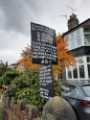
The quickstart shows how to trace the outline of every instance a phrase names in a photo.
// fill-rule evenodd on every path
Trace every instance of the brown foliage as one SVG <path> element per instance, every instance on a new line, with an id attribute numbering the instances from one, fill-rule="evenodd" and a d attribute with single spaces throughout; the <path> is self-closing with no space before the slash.
<path id="1" fill-rule="evenodd" d="M 58 35 L 56 39 L 57 55 L 58 57 L 58 62 L 63 62 L 65 66 L 66 67 L 70 65 L 73 65 L 75 63 L 75 59 L 68 49 L 67 48 L 67 42 L 68 41 L 64 40 L 64 38 L 59 35 Z"/>
<path id="2" fill-rule="evenodd" d="M 69 51 L 67 48 L 67 41 L 65 40 L 64 39 L 62 36 L 58 35 L 56 38 L 56 42 L 57 56 L 57 65 L 53 65 L 53 68 L 54 74 L 59 74 L 63 71 L 65 67 L 69 67 L 69 66 L 74 64 L 75 62 L 75 60 L 73 56 Z"/>
<path id="3" fill-rule="evenodd" d="M 32 63 L 32 59 L 28 57 L 23 57 L 17 62 L 22 65 L 27 69 L 33 69 L 34 70 L 39 68 L 39 65 L 35 64 Z"/>
<path id="4" fill-rule="evenodd" d="M 33 64 L 32 61 L 32 55 L 31 57 L 32 52 L 30 46 L 29 46 L 24 49 L 26 50 L 23 50 L 21 54 L 22 58 L 18 61 L 18 64 L 20 64 L 24 66 L 24 68 L 28 69 L 32 69 L 35 70 L 39 68 L 41 66 L 37 64 Z"/>

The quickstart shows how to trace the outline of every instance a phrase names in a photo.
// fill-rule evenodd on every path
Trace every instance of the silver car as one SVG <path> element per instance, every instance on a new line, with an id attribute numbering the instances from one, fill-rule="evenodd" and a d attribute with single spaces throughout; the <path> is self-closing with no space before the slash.
<path id="1" fill-rule="evenodd" d="M 70 85 L 69 87 L 65 87 L 64 85 L 65 90 L 62 92 L 62 96 L 70 103 L 76 114 L 77 118 L 77 120 L 90 120 L 90 84 L 86 84 L 82 85 Z"/>

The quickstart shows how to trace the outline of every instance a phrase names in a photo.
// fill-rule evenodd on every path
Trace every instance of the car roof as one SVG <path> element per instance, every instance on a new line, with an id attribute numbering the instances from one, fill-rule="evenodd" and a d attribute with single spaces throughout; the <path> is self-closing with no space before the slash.
<path id="1" fill-rule="evenodd" d="M 82 81 L 77 80 L 73 81 L 75 80 L 69 80 L 67 81 L 63 81 L 62 84 L 66 86 L 75 87 L 86 86 L 90 86 L 90 80 L 80 80 Z"/>

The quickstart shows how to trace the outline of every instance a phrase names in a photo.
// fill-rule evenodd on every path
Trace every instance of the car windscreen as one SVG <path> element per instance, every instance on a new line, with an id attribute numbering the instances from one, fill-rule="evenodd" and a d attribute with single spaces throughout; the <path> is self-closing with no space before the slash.
<path id="1" fill-rule="evenodd" d="M 70 97 L 77 98 L 82 98 L 84 95 L 83 91 L 79 88 L 76 88 L 71 92 Z"/>
<path id="2" fill-rule="evenodd" d="M 83 89 L 87 97 L 90 97 L 90 85 L 88 86 L 82 86 Z"/>
<path id="3" fill-rule="evenodd" d="M 75 88 L 75 86 L 68 85 L 66 86 L 67 85 L 62 85 L 61 88 L 61 92 L 62 96 L 69 96 L 71 93 Z"/>

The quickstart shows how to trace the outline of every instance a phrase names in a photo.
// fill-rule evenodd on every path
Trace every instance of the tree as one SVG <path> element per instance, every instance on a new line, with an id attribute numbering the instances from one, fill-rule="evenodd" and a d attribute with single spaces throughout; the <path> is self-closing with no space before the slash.
<path id="1" fill-rule="evenodd" d="M 6 71 L 0 78 L 0 85 L 9 85 L 14 78 L 19 75 L 17 71 L 14 69 L 10 69 Z"/>
<path id="2" fill-rule="evenodd" d="M 0 76 L 0 93 L 1 91 L 4 95 L 10 86 L 12 81 L 18 76 L 19 76 L 19 74 L 15 69 L 9 68 L 10 69 L 7 68 L 6 72 L 1 75 L 3 76 Z"/>
<path id="3" fill-rule="evenodd" d="M 67 48 L 68 45 L 66 40 L 64 40 L 64 38 L 59 34 L 56 38 L 56 42 L 57 56 L 57 64 L 55 65 L 53 65 L 53 73 L 54 77 L 53 84 L 53 95 L 55 96 L 60 95 L 60 83 L 59 79 L 62 75 L 64 70 L 65 70 L 65 68 L 70 66 L 71 65 L 75 64 L 75 60 L 73 55 L 71 54 Z"/>
<path id="4" fill-rule="evenodd" d="M 18 62 L 18 63 L 23 65 L 25 69 L 29 69 L 36 70 L 41 66 L 37 64 L 33 64 L 32 61 L 32 52 L 30 46 L 29 46 L 25 48 L 26 49 L 22 51 L 21 56 L 22 57 Z"/>
<path id="5" fill-rule="evenodd" d="M 57 56 L 57 64 L 55 65 L 53 65 L 53 71 L 54 75 L 58 75 L 58 74 L 62 73 L 65 68 L 70 66 L 71 65 L 75 64 L 75 59 L 73 55 L 71 54 L 67 48 L 68 45 L 66 40 L 64 40 L 64 38 L 59 34 L 56 38 L 56 42 Z"/>
<path id="6" fill-rule="evenodd" d="M 7 63 L 3 63 L 2 59 L 0 62 L 0 76 L 2 76 L 6 71 L 8 67 L 8 63 L 6 62 Z"/>
<path id="7" fill-rule="evenodd" d="M 25 72 L 19 74 L 19 76 L 18 76 L 12 81 L 11 82 L 9 86 L 9 88 L 7 92 L 6 93 L 7 96 L 9 96 L 9 98 L 14 98 L 15 101 L 18 101 L 25 100 L 26 102 L 27 103 L 35 105 L 40 109 L 41 109 L 43 104 L 44 104 L 44 100 L 42 98 L 41 100 L 40 93 L 40 87 L 39 83 L 38 72 L 37 72 L 34 70 L 28 70 L 24 71 Z"/>

